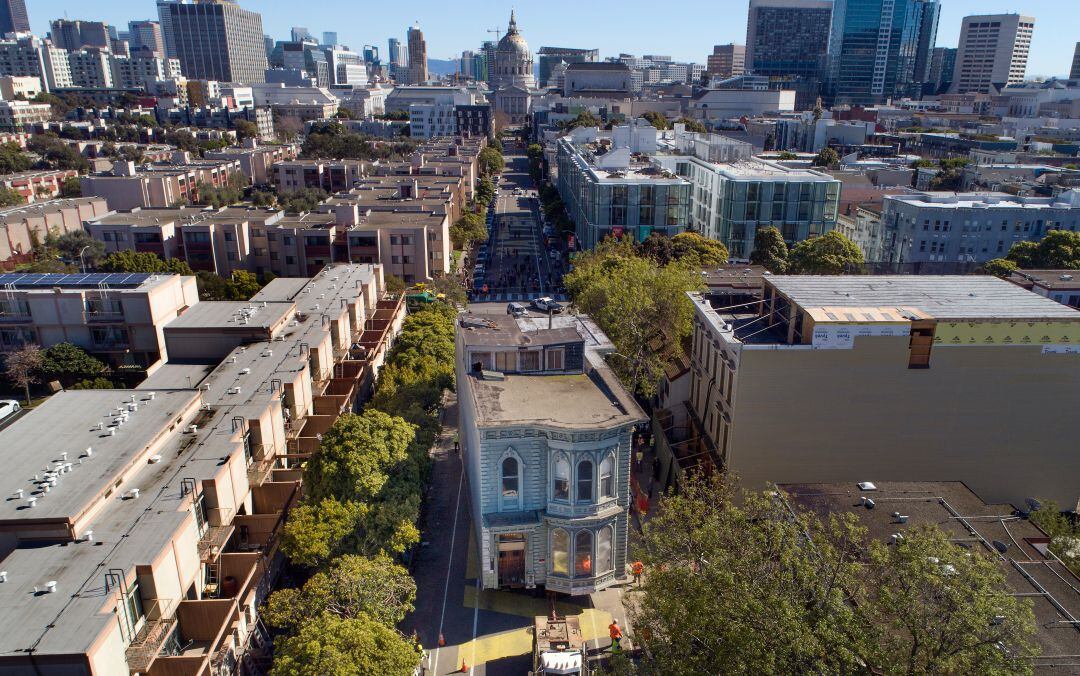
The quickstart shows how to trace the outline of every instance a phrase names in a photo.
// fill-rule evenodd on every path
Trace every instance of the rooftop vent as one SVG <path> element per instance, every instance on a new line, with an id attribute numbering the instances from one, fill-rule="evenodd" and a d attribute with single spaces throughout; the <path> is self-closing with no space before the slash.
<path id="1" fill-rule="evenodd" d="M 876 486 L 873 482 L 867 481 L 862 482 L 858 482 L 857 485 L 859 490 L 866 491 L 873 491 L 878 490 Z"/>

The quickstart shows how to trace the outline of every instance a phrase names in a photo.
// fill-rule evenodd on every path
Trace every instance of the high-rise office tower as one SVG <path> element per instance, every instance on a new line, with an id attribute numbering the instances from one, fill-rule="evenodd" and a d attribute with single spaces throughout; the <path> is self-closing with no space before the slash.
<path id="1" fill-rule="evenodd" d="M 466 50 L 461 52 L 461 56 L 459 62 L 459 72 L 463 78 L 474 78 L 474 53 L 470 50 Z"/>
<path id="2" fill-rule="evenodd" d="M 329 31 L 324 31 L 322 34 L 322 44 L 328 46 L 338 46 L 338 36 L 337 32 Z"/>
<path id="3" fill-rule="evenodd" d="M 405 65 L 407 58 L 405 51 L 399 39 L 395 38 L 388 38 L 388 61 L 391 66 L 401 66 Z"/>
<path id="4" fill-rule="evenodd" d="M 28 16 L 24 0 L 0 0 L 0 34 L 5 34 L 11 32 L 26 31 L 30 31 Z"/>
<path id="5" fill-rule="evenodd" d="M 893 98 L 919 95 L 929 70 L 931 51 L 935 42 L 940 5 L 938 0 L 835 0 L 830 34 L 826 83 L 827 98 L 835 104 L 874 105 Z"/>
<path id="6" fill-rule="evenodd" d="M 481 51 L 484 56 L 486 73 L 484 80 L 491 83 L 494 68 L 497 45 L 495 41 L 484 41 L 481 46 Z"/>
<path id="7" fill-rule="evenodd" d="M 164 40 L 160 24 L 154 21 L 133 21 L 129 24 L 129 39 L 132 50 L 142 50 L 152 52 L 155 56 L 164 57 L 165 53 Z"/>
<path id="8" fill-rule="evenodd" d="M 792 76 L 821 79 L 828 49 L 833 5 L 833 0 L 750 0 L 747 28 L 745 61 L 747 72 L 765 76 Z"/>
<path id="9" fill-rule="evenodd" d="M 958 49 L 938 47 L 933 50 L 929 72 L 924 90 L 924 95 L 932 95 L 947 92 L 951 87 Z"/>
<path id="10" fill-rule="evenodd" d="M 1076 44 L 1070 75 L 1070 79 L 1080 79 L 1080 41 Z"/>
<path id="11" fill-rule="evenodd" d="M 418 25 L 415 25 L 408 30 L 407 38 L 408 50 L 408 84 L 421 84 L 429 79 L 426 44 L 423 34 Z"/>
<path id="12" fill-rule="evenodd" d="M 543 46 L 537 51 L 538 81 L 541 87 L 554 86 L 550 81 L 553 68 L 561 62 L 567 63 L 594 62 L 599 62 L 599 51 L 595 49 L 567 48 Z"/>
<path id="13" fill-rule="evenodd" d="M 309 30 L 305 27 L 291 27 L 291 40 L 294 42 L 302 42 L 311 38 Z"/>
<path id="14" fill-rule="evenodd" d="M 158 7 L 167 7 L 177 55 L 184 74 L 190 78 L 240 83 L 264 83 L 267 63 L 261 14 L 241 8 L 237 3 L 226 0 L 203 0 L 193 3 L 164 3 Z"/>
<path id="15" fill-rule="evenodd" d="M 94 48 L 109 52 L 112 43 L 109 24 L 100 22 L 60 19 L 51 21 L 50 28 L 51 39 L 56 46 L 69 51 L 75 51 L 85 48 Z"/>
<path id="16" fill-rule="evenodd" d="M 713 79 L 724 79 L 739 76 L 745 74 L 745 61 L 746 49 L 745 45 L 728 44 L 714 46 L 713 53 L 707 56 L 707 67 L 706 71 Z"/>
<path id="17" fill-rule="evenodd" d="M 991 93 L 996 89 L 1024 81 L 1035 18 L 1014 14 L 968 16 L 963 18 L 959 47 L 953 79 L 953 90 L 957 93 Z"/>

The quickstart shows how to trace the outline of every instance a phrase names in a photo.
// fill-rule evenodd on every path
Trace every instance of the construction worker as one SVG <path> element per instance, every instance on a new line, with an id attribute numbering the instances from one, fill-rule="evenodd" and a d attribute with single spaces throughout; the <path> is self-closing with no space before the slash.
<path id="1" fill-rule="evenodd" d="M 640 585 L 640 579 L 643 572 L 643 563 L 640 561 L 636 561 L 631 564 L 632 573 L 634 577 L 634 581 L 635 585 Z"/>
<path id="2" fill-rule="evenodd" d="M 612 643 L 611 652 L 621 652 L 621 648 L 620 644 L 622 636 L 622 631 L 616 618 L 612 622 L 609 626 L 609 633 Z"/>

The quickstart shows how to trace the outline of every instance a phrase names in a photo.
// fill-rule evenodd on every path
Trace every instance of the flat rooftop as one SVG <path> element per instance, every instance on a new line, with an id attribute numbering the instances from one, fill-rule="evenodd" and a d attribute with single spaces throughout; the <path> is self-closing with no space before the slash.
<path id="1" fill-rule="evenodd" d="M 65 390 L 51 397 L 35 410 L 20 418 L 0 433 L 0 453 L 5 469 L 0 476 L 0 495 L 11 497 L 21 490 L 28 499 L 34 493 L 40 498 L 32 511 L 26 507 L 26 500 L 8 499 L 0 502 L 0 523 L 27 519 L 74 520 L 103 494 L 177 417 L 177 411 L 184 409 L 198 396 L 197 392 L 186 390 L 156 392 L 153 400 L 148 399 L 150 393 L 124 390 Z M 43 480 L 46 469 L 53 469 L 64 453 L 73 465 L 71 472 L 60 476 L 56 487 L 43 494 L 37 482 Z M 124 424 L 117 423 L 121 410 L 125 411 L 133 395 L 139 409 L 129 414 Z"/>
<path id="2" fill-rule="evenodd" d="M 1010 279 L 1019 284 L 1034 284 L 1048 289 L 1069 290 L 1080 288 L 1080 271 L 1067 269 L 1055 270 L 1028 270 L 1024 269 L 1013 272 Z"/>
<path id="3" fill-rule="evenodd" d="M 870 478 L 875 490 L 863 491 L 854 483 L 818 484 L 783 484 L 779 486 L 796 505 L 824 517 L 844 511 L 856 515 L 871 539 L 888 542 L 892 534 L 927 524 L 939 527 L 957 547 L 980 550 L 984 554 L 997 558 L 1010 590 L 1033 600 L 1037 628 L 1034 638 L 1046 656 L 1070 656 L 1080 654 L 1080 627 L 1072 624 L 1070 619 L 1080 617 L 1080 580 L 1058 561 L 1047 555 L 1046 544 L 1049 539 L 1033 522 L 1017 516 L 1015 506 L 986 504 L 962 482 L 905 482 L 877 481 Z M 1038 674 L 1076 674 L 1075 660 L 1041 657 L 1034 663 Z M 877 505 L 870 510 L 859 504 L 861 497 L 872 498 Z M 898 523 L 894 511 L 909 517 L 907 523 Z M 1066 616 L 1054 603 L 1068 611 L 1072 618 Z M 1004 553 L 999 553 L 996 542 L 1005 547 Z M 1030 575 L 1037 583 L 1032 583 L 1023 573 Z"/>
<path id="4" fill-rule="evenodd" d="M 1080 321 L 1080 312 L 994 276 L 974 275 L 883 275 L 879 276 L 849 275 L 836 276 L 781 275 L 765 277 L 766 287 L 771 286 L 802 308 L 843 307 L 912 307 L 936 319 L 1062 320 Z"/>
<path id="5" fill-rule="evenodd" d="M 203 329 L 252 331 L 256 329 L 263 329 L 272 333 L 283 325 L 294 311 L 294 304 L 287 302 L 214 301 L 203 301 L 193 305 L 182 314 L 168 323 L 165 328 L 166 331 L 178 329 L 185 330 Z"/>
<path id="6" fill-rule="evenodd" d="M 1071 209 L 1080 208 L 1080 191 L 1072 190 L 1055 197 L 1020 197 L 1006 193 L 995 192 L 975 193 L 929 192 L 889 196 L 890 199 L 922 208 L 951 209 L 965 208 L 970 209 L 1021 209 L 1034 210 L 1057 209 Z"/>

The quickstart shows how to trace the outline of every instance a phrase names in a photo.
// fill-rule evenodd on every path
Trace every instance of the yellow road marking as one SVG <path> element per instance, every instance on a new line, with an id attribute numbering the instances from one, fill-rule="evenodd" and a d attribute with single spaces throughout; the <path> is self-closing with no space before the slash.
<path id="1" fill-rule="evenodd" d="M 457 655 L 470 655 L 472 660 L 468 666 L 473 667 L 489 662 L 530 653 L 532 649 L 532 636 L 529 628 L 521 628 L 480 637 L 462 644 L 457 650 Z M 605 611 L 593 609 L 581 609 L 575 606 L 570 606 L 576 610 L 580 610 L 580 623 L 582 628 L 583 640 L 587 642 L 607 638 L 607 626 L 611 620 L 611 615 Z M 467 594 L 466 605 L 468 605 L 469 599 Z"/>

